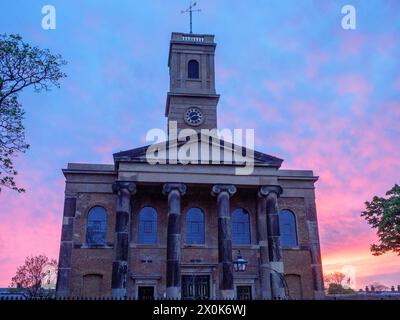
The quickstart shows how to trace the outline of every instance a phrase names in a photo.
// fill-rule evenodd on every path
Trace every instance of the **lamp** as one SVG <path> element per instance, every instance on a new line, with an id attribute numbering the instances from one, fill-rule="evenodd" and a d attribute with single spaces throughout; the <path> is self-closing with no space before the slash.
<path id="1" fill-rule="evenodd" d="M 238 250 L 237 257 L 238 258 L 234 261 L 233 262 L 235 272 L 244 272 L 246 269 L 248 262 L 248 261 L 243 258 L 240 252 L 240 250 Z"/>

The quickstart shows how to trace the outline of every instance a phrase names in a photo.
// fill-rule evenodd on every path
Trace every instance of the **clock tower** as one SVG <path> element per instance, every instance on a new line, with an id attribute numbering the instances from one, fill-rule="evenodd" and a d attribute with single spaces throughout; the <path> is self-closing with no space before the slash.
<path id="1" fill-rule="evenodd" d="M 214 41 L 214 35 L 194 34 L 176 33 L 172 33 L 170 45 L 168 62 L 170 79 L 170 90 L 167 95 L 165 115 L 168 119 L 168 125 L 170 121 L 176 121 L 178 131 L 182 129 L 189 128 L 193 129 L 199 132 L 202 129 L 212 129 L 217 128 L 217 106 L 219 99 L 215 89 L 215 67 L 214 60 L 216 44 Z"/>

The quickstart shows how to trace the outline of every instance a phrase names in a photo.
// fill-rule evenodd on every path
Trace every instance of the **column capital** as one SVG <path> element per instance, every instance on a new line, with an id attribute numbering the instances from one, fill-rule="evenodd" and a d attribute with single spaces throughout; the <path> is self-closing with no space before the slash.
<path id="1" fill-rule="evenodd" d="M 274 193 L 279 197 L 281 193 L 282 195 L 283 190 L 281 186 L 277 185 L 263 185 L 265 186 L 260 186 L 260 187 L 258 191 L 258 197 L 262 198 L 263 197 L 267 197 L 270 193 Z"/>
<path id="2" fill-rule="evenodd" d="M 117 181 L 113 183 L 112 188 L 112 189 L 114 193 L 118 193 L 120 190 L 125 189 L 131 194 L 135 194 L 137 189 L 136 186 L 137 185 L 133 182 L 127 181 Z"/>
<path id="3" fill-rule="evenodd" d="M 185 184 L 183 183 L 165 183 L 163 186 L 163 194 L 169 194 L 171 191 L 176 190 L 182 195 L 184 195 L 186 192 L 187 188 Z"/>
<path id="4" fill-rule="evenodd" d="M 237 189 L 236 186 L 232 185 L 222 184 L 217 184 L 212 187 L 211 195 L 215 196 L 223 192 L 226 192 L 231 196 L 236 193 Z"/>

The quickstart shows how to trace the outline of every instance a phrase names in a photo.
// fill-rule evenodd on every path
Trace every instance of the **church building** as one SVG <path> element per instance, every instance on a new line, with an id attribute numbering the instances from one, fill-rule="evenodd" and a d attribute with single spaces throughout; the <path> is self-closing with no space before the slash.
<path id="1" fill-rule="evenodd" d="M 318 299 L 324 296 L 314 185 L 318 178 L 309 170 L 280 170 L 283 159 L 253 150 L 247 159 L 253 166 L 252 174 L 237 174 L 235 165 L 217 161 L 182 164 L 167 155 L 165 163 L 152 164 L 148 160 L 149 145 L 113 154 L 114 164 L 94 164 L 70 163 L 63 171 L 66 181 L 57 288 L 57 295 L 61 297 L 124 297 L 144 299 Z M 244 147 L 234 146 L 221 138 L 209 139 L 201 134 L 202 129 L 217 129 L 217 112 L 219 97 L 215 88 L 215 66 L 214 61 L 216 45 L 213 35 L 199 34 L 172 33 L 168 60 L 170 88 L 166 98 L 165 116 L 168 120 L 169 133 L 167 147 L 178 147 L 187 141 L 172 142 L 170 129 L 175 127 L 178 133 L 193 128 L 196 138 L 219 149 L 230 149 L 234 155 L 243 156 Z"/>

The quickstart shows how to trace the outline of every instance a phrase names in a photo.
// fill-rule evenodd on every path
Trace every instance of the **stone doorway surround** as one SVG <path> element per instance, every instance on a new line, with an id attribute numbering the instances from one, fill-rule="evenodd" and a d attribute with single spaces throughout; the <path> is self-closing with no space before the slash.
<path id="1" fill-rule="evenodd" d="M 242 274 L 234 274 L 234 284 L 235 294 L 235 298 L 237 298 L 237 287 L 240 286 L 250 286 L 251 288 L 251 296 L 253 300 L 257 299 L 256 290 L 256 284 L 258 277 L 258 275 L 254 275 L 248 274 L 250 275 Z"/>
<path id="2" fill-rule="evenodd" d="M 209 276 L 210 282 L 209 280 L 210 288 L 210 300 L 214 300 L 217 298 L 217 294 L 216 290 L 217 290 L 216 278 L 217 268 L 218 264 L 214 263 L 215 264 L 203 263 L 182 263 L 181 266 L 181 276 L 200 275 Z"/>
<path id="3" fill-rule="evenodd" d="M 138 299 L 139 297 L 138 292 L 139 294 L 139 287 L 145 286 L 146 287 L 153 287 L 154 289 L 154 299 L 163 298 L 159 293 L 159 282 L 162 276 L 157 274 L 151 275 L 131 274 L 130 277 L 133 281 L 133 285 L 131 289 L 130 296 L 135 297 L 133 298 Z"/>

